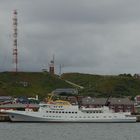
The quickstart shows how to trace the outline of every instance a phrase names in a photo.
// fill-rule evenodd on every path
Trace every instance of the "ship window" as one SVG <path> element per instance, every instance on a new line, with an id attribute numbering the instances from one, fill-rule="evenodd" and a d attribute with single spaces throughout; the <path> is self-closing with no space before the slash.
<path id="1" fill-rule="evenodd" d="M 55 112 L 58 113 L 58 111 Z"/>
<path id="2" fill-rule="evenodd" d="M 103 117 L 106 118 L 106 116 Z"/>
<path id="3" fill-rule="evenodd" d="M 71 113 L 70 111 L 69 113 Z"/>
<path id="4" fill-rule="evenodd" d="M 72 113 L 74 113 L 73 111 Z"/>
<path id="5" fill-rule="evenodd" d="M 58 112 L 61 113 L 61 111 Z"/>
<path id="6" fill-rule="evenodd" d="M 45 112 L 48 113 L 48 111 Z"/>
<path id="7" fill-rule="evenodd" d="M 76 112 L 75 112 L 76 114 L 78 113 Z"/>
<path id="8" fill-rule="evenodd" d="M 41 105 L 41 107 L 48 107 L 45 105 Z"/>
<path id="9" fill-rule="evenodd" d="M 64 113 L 64 112 L 65 111 L 61 112 Z"/>
<path id="10" fill-rule="evenodd" d="M 11 117 L 14 118 L 13 114 Z"/>
<path id="11" fill-rule="evenodd" d="M 51 113 L 51 111 L 48 112 Z"/>

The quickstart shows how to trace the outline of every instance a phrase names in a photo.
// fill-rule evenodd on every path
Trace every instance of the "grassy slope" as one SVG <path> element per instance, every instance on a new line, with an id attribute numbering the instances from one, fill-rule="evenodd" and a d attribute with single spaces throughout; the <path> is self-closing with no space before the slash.
<path id="1" fill-rule="evenodd" d="M 43 98 L 47 96 L 47 92 L 48 93 L 52 91 L 57 88 L 71 87 L 71 86 L 62 80 L 60 79 L 56 76 L 51 76 L 50 74 L 41 72 L 40 73 L 34 72 L 20 72 L 16 74 L 11 72 L 2 72 L 4 73 L 0 73 L 0 95 L 20 96 L 34 96 L 38 94 L 39 96 L 39 97 Z M 27 86 L 24 86 L 24 82 L 26 82 L 25 85 L 27 82 Z"/>
<path id="2" fill-rule="evenodd" d="M 57 76 L 52 76 L 46 72 L 47 73 L 27 72 L 20 72 L 16 74 L 11 72 L 2 72 L 4 73 L 0 73 L 0 95 L 22 96 L 32 96 L 39 95 L 39 97 L 43 98 L 47 96 L 47 94 L 57 88 L 68 88 L 72 86 L 70 85 L 63 80 L 62 80 Z M 140 94 L 140 80 L 134 78 L 130 76 L 110 76 L 92 75 L 88 74 L 72 73 L 67 73 L 62 75 L 62 79 L 68 80 L 84 87 L 85 87 L 83 90 L 79 91 L 82 95 L 87 95 L 99 97 L 107 97 L 110 95 L 113 97 L 123 97 L 128 96 L 133 97 Z M 27 86 L 24 87 L 23 82 L 27 82 Z"/>
<path id="3" fill-rule="evenodd" d="M 128 75 L 114 76 L 110 76 L 92 75 L 88 74 L 72 73 L 65 73 L 67 74 L 63 74 L 62 77 L 63 79 L 67 79 L 68 80 L 84 87 L 85 87 L 84 90 L 81 91 L 81 94 L 93 96 L 100 97 L 106 97 L 112 95 L 110 96 L 119 97 L 123 97 L 128 96 L 133 97 L 140 94 L 140 80 Z"/>

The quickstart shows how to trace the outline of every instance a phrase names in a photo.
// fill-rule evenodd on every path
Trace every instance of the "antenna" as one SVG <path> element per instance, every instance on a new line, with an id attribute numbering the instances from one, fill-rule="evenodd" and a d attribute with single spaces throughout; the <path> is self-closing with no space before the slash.
<path id="1" fill-rule="evenodd" d="M 55 55 L 53 53 L 53 64 L 55 60 Z"/>
<path id="2" fill-rule="evenodd" d="M 64 68 L 64 64 L 60 64 L 59 67 L 59 75 L 61 78 L 62 71 L 63 66 Z"/>
<path id="3" fill-rule="evenodd" d="M 17 35 L 18 35 L 17 31 L 17 27 L 18 23 L 17 16 L 18 12 L 17 14 L 17 10 L 14 10 L 13 13 L 13 56 L 14 70 L 16 73 L 18 70 L 18 50 L 17 45 L 18 47 L 17 43 L 18 45 L 17 40 Z"/>

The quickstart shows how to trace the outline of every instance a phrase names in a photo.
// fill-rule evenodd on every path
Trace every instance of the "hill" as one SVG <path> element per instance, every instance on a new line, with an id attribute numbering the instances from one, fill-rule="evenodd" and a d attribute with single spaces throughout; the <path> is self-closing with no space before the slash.
<path id="1" fill-rule="evenodd" d="M 135 96 L 140 94 L 140 79 L 134 77 L 128 74 L 123 74 L 116 76 L 112 76 L 94 75 L 90 74 L 72 73 L 65 73 L 60 77 L 56 75 L 53 76 L 46 72 L 18 72 L 17 74 L 12 72 L 1 72 L 0 75 L 0 96 L 5 95 L 17 97 L 18 96 L 22 96 L 33 97 L 38 94 L 40 98 L 43 98 L 48 96 L 46 95 L 57 88 L 71 88 L 75 87 L 78 88 L 80 95 L 92 96 L 97 97 L 109 97 L 107 96 L 116 97 L 129 97 L 134 98 Z"/>
<path id="2" fill-rule="evenodd" d="M 34 97 L 35 95 L 39 95 L 39 97 L 43 98 L 47 96 L 47 94 L 54 90 L 54 89 L 58 88 L 62 88 L 71 87 L 71 85 L 70 85 L 63 80 L 58 77 L 57 75 L 51 76 L 49 73 L 45 72 L 20 72 L 16 73 L 10 72 L 1 72 L 0 75 L 0 96 L 4 95 L 13 96 L 18 97 L 16 96 L 21 96 Z"/>
<path id="3" fill-rule="evenodd" d="M 62 79 L 68 80 L 77 84 L 84 87 L 80 92 L 82 95 L 86 95 L 98 97 L 106 97 L 110 96 L 115 97 L 128 97 L 134 98 L 135 96 L 140 94 L 140 79 L 134 77 L 129 74 L 121 74 L 117 76 L 112 76 L 94 75 L 89 74 L 73 73 L 65 73 L 62 75 Z"/>

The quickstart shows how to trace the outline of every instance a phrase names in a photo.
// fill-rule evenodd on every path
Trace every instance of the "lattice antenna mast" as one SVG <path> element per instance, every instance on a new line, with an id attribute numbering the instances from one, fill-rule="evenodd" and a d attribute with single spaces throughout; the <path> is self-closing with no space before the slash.
<path id="1" fill-rule="evenodd" d="M 17 45 L 18 47 L 17 36 L 18 36 L 17 29 L 18 22 L 17 15 L 18 14 L 16 9 L 15 11 L 14 9 L 13 14 L 13 56 L 14 70 L 16 73 L 18 70 L 18 50 Z"/>

